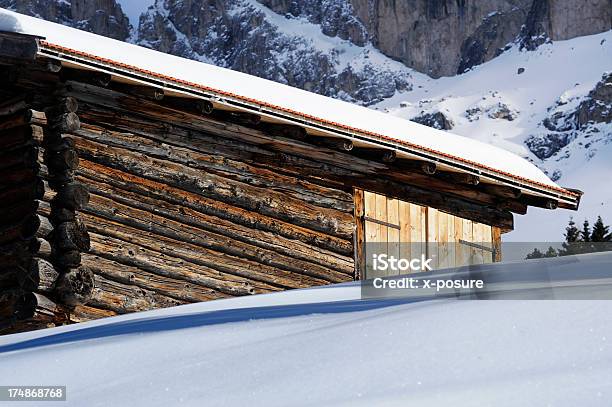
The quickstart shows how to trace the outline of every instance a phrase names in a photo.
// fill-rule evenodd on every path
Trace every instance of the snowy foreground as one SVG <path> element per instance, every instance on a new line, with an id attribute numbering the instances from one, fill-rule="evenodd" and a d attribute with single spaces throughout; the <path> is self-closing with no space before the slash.
<path id="1" fill-rule="evenodd" d="M 0 385 L 67 385 L 67 402 L 53 404 L 83 406 L 262 405 L 271 406 L 302 405 L 531 406 L 609 406 L 612 399 L 612 301 L 553 300 L 549 301 L 521 300 L 477 301 L 433 300 L 411 302 L 360 300 L 359 285 L 346 284 L 320 288 L 210 302 L 104 319 L 93 322 L 35 332 L 0 337 Z M 593 265 L 587 272 L 588 278 L 611 276 L 612 254 L 586 256 L 579 260 L 556 259 L 548 264 L 549 275 L 568 269 L 568 264 Z M 528 268 L 538 263 L 526 262 Z"/>

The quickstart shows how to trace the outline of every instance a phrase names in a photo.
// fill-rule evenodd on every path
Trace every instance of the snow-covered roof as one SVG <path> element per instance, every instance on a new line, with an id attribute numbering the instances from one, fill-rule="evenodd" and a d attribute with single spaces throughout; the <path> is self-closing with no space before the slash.
<path id="1" fill-rule="evenodd" d="M 311 129 L 349 138 L 362 143 L 380 145 L 412 158 L 433 160 L 444 166 L 480 175 L 483 180 L 518 187 L 527 193 L 555 198 L 570 204 L 576 204 L 579 194 L 560 187 L 532 163 L 506 150 L 468 138 L 425 126 L 377 111 L 231 70 L 163 53 L 5 10 L 0 10 L 0 30 L 40 36 L 45 38 L 40 41 L 41 54 L 78 63 L 90 60 L 98 63 L 98 67 L 115 75 L 138 73 L 143 80 L 165 81 L 163 86 L 172 85 L 172 89 L 195 91 L 221 105 L 225 104 L 247 110 L 278 120 L 297 123 Z"/>

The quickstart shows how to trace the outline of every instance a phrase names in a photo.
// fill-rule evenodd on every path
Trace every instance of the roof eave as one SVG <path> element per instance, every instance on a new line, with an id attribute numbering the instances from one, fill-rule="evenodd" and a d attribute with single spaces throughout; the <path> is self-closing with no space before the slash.
<path id="1" fill-rule="evenodd" d="M 375 134 L 313 117 L 259 101 L 220 91 L 207 87 L 168 77 L 127 65 L 46 42 L 42 37 L 24 34 L 8 33 L 10 37 L 29 42 L 29 53 L 35 50 L 35 56 L 50 58 L 97 71 L 103 72 L 145 85 L 173 91 L 190 97 L 213 101 L 215 104 L 256 114 L 275 120 L 326 133 L 330 135 L 393 150 L 397 153 L 413 159 L 432 161 L 452 168 L 457 171 L 476 175 L 489 182 L 519 189 L 526 194 L 547 199 L 555 202 L 562 208 L 577 210 L 580 202 L 582 191 L 568 188 L 556 188 L 535 182 L 476 163 L 383 135 Z"/>

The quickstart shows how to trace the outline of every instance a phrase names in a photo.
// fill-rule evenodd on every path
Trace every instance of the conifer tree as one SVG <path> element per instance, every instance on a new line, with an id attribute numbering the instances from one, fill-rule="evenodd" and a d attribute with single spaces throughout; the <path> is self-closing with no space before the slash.
<path id="1" fill-rule="evenodd" d="M 558 255 L 557 250 L 556 250 L 551 246 L 550 245 L 548 249 L 545 254 L 544 252 L 544 257 L 549 258 L 553 257 L 557 257 Z"/>
<path id="2" fill-rule="evenodd" d="M 559 250 L 559 255 L 564 256 L 576 254 L 580 253 L 580 251 L 577 244 L 575 243 L 579 241 L 580 231 L 576 228 L 575 223 L 571 217 L 570 218 L 568 225 L 566 228 L 565 237 L 565 241 L 562 245 L 562 249 Z"/>
<path id="3" fill-rule="evenodd" d="M 589 242 L 591 239 L 591 232 L 589 222 L 586 218 L 583 224 L 583 228 L 581 232 L 580 233 L 580 240 L 584 242 Z"/>
<path id="4" fill-rule="evenodd" d="M 543 252 L 536 248 L 530 253 L 527 254 L 526 259 L 531 259 L 548 258 L 557 257 L 558 255 L 557 250 L 555 249 L 551 246 L 550 245 L 546 252 Z"/>
<path id="5" fill-rule="evenodd" d="M 609 226 L 605 225 L 604 224 L 601 216 L 598 216 L 597 220 L 593 226 L 593 229 L 590 240 L 594 242 L 608 242 L 612 240 L 612 235 L 609 231 Z"/>
<path id="6" fill-rule="evenodd" d="M 544 256 L 544 255 L 538 248 L 534 248 L 534 250 L 530 253 L 527 254 L 526 258 L 527 260 L 532 259 L 536 259 L 543 258 Z"/>

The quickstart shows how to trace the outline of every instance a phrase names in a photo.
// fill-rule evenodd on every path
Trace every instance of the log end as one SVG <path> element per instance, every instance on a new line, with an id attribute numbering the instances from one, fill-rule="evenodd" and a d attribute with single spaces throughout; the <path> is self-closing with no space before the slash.
<path id="1" fill-rule="evenodd" d="M 87 303 L 91 297 L 95 286 L 95 281 L 94 274 L 88 267 L 81 267 L 69 270 L 68 272 L 61 274 L 57 281 L 55 290 L 59 300 L 64 304 L 70 306 L 74 306 Z"/>

